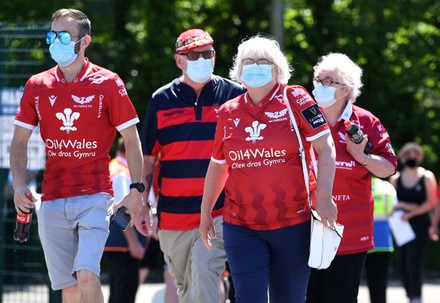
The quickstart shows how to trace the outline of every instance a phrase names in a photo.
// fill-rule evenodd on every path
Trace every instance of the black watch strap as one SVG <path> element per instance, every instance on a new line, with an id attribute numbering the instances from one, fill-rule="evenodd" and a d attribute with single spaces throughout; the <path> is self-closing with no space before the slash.
<path id="1" fill-rule="evenodd" d="M 133 188 L 138 190 L 141 193 L 145 191 L 145 187 L 143 183 L 134 183 L 130 184 L 130 189 L 134 189 Z"/>

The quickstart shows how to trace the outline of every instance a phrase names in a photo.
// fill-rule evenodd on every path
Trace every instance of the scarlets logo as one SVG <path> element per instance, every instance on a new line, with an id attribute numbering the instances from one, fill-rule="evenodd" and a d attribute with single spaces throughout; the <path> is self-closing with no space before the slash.
<path id="1" fill-rule="evenodd" d="M 72 98 L 74 101 L 75 102 L 82 105 L 85 104 L 90 103 L 95 97 L 95 95 L 86 97 L 80 97 L 73 95 L 72 94 Z"/>

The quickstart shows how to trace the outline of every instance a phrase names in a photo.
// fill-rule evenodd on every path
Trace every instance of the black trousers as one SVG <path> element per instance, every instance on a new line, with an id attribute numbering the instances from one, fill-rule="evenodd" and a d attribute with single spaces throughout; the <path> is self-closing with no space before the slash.
<path id="1" fill-rule="evenodd" d="M 356 303 L 358 294 L 360 281 L 366 255 L 366 251 L 362 253 L 343 255 L 337 255 L 328 269 L 322 270 L 312 269 L 309 280 L 307 292 L 307 303 Z"/>
<path id="2" fill-rule="evenodd" d="M 130 256 L 129 252 L 106 252 L 105 255 L 109 263 L 110 281 L 110 290 L 109 303 L 135 303 L 136 295 L 139 282 L 139 271 L 140 261 Z"/>
<path id="3" fill-rule="evenodd" d="M 388 268 L 391 252 L 376 252 L 367 254 L 365 264 L 365 268 L 367 280 L 370 296 L 371 303 L 386 303 L 386 293 L 388 278 Z"/>
<path id="4" fill-rule="evenodd" d="M 423 277 L 422 273 L 423 261 L 427 247 L 429 243 L 428 227 L 421 232 L 417 229 L 413 227 L 417 237 L 412 241 L 402 246 L 397 248 L 402 281 L 405 288 L 407 297 L 411 299 L 421 297 L 422 293 L 422 289 Z"/>

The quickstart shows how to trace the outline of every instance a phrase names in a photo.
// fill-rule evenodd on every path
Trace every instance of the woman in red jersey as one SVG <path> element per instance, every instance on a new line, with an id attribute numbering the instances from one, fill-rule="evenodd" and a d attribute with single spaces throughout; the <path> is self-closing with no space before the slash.
<path id="1" fill-rule="evenodd" d="M 262 303 L 268 301 L 268 292 L 271 303 L 304 303 L 310 269 L 307 264 L 309 254 L 310 232 L 310 212 L 298 148 L 298 141 L 291 124 L 283 94 L 291 75 L 288 61 L 275 40 L 257 36 L 241 43 L 229 76 L 246 86 L 247 92 L 227 102 L 220 108 L 213 152 L 206 178 L 202 203 L 200 233 L 206 247 L 211 249 L 211 241 L 216 235 L 211 215 L 211 211 L 220 192 L 225 187 L 226 195 L 223 218 L 223 231 L 225 248 L 235 288 L 237 303 Z M 317 176 L 310 174 L 313 201 L 320 216 L 332 227 L 337 219 L 337 210 L 332 200 L 333 177 L 335 168 L 335 150 L 328 126 L 314 100 L 303 87 L 295 85 L 287 87 L 287 97 L 293 110 L 306 150 L 315 149 L 319 156 Z M 312 161 L 307 154 L 307 162 Z"/>
<path id="2" fill-rule="evenodd" d="M 391 145 L 389 135 L 379 119 L 370 112 L 355 105 L 356 98 L 360 95 L 362 71 L 360 67 L 344 54 L 331 53 L 320 58 L 318 62 L 314 67 L 314 82 L 315 88 L 312 92 L 330 127 L 336 150 L 336 170 L 333 191 L 333 199 L 338 209 L 338 222 L 345 226 L 344 234 L 335 258 L 329 268 L 322 270 L 312 269 L 308 285 L 307 298 L 307 303 L 356 303 L 362 270 L 367 251 L 374 247 L 373 236 L 373 198 L 371 188 L 371 182 L 372 174 L 383 179 L 395 173 L 397 166 L 397 159 Z M 346 119 L 358 125 L 364 134 L 363 139 L 359 144 L 354 143 L 346 133 L 345 123 Z M 369 141 L 373 145 L 370 152 L 364 149 Z"/>

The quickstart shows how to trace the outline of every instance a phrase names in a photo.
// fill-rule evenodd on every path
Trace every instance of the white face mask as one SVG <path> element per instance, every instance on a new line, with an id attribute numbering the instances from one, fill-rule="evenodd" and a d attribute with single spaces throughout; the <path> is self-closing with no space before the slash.
<path id="1" fill-rule="evenodd" d="M 320 83 L 313 89 L 312 93 L 319 106 L 323 107 L 321 108 L 326 108 L 331 106 L 336 103 L 337 99 L 336 101 L 335 97 L 336 88 L 329 86 L 330 87 L 325 87 Z"/>
<path id="2" fill-rule="evenodd" d="M 212 74 L 213 70 L 213 66 L 212 59 L 207 59 L 199 58 L 198 60 L 194 61 L 187 60 L 187 71 L 185 72 L 191 80 L 198 83 L 202 83 L 208 81 L 210 78 Z"/>

